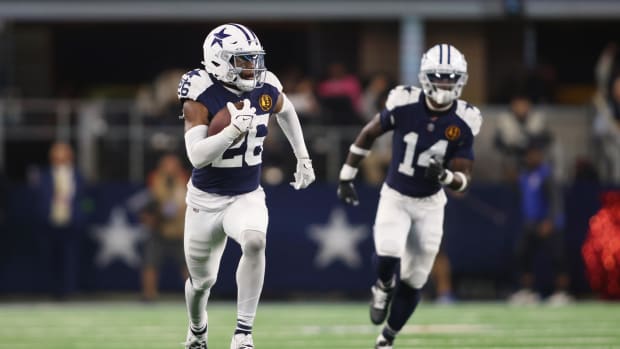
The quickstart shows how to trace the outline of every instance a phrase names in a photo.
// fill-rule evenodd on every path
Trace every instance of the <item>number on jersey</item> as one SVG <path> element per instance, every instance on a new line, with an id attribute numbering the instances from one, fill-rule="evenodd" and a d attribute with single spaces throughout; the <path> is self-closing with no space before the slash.
<path id="1" fill-rule="evenodd" d="M 229 168 L 243 167 L 244 161 L 247 166 L 254 166 L 260 164 L 262 161 L 262 146 L 267 133 L 266 130 L 267 126 L 268 114 L 264 116 L 255 116 L 254 119 L 259 122 L 256 126 L 251 128 L 243 141 L 239 141 L 228 148 L 229 149 L 238 149 L 245 143 L 247 143 L 246 151 L 242 154 L 238 154 L 230 158 L 225 159 L 221 156 L 212 163 L 212 167 Z M 261 136 L 258 135 L 260 132 Z"/>
<path id="2" fill-rule="evenodd" d="M 399 164 L 398 171 L 403 174 L 409 176 L 413 176 L 415 171 L 413 164 L 417 142 L 418 142 L 419 135 L 415 132 L 407 133 L 404 138 L 406 145 L 405 153 L 403 161 Z M 448 142 L 447 140 L 441 139 L 434 144 L 429 148 L 420 153 L 417 160 L 417 165 L 423 167 L 428 167 L 431 157 L 436 156 L 440 158 L 444 157 L 447 150 Z"/>

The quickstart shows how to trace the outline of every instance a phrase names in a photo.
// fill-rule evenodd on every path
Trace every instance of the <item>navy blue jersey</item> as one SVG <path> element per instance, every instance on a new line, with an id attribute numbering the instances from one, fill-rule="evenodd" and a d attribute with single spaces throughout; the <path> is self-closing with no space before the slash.
<path id="1" fill-rule="evenodd" d="M 253 121 L 255 125 L 242 140 L 230 146 L 221 157 L 205 167 L 199 169 L 193 168 L 191 180 L 195 187 L 206 192 L 224 195 L 237 195 L 253 191 L 259 186 L 262 160 L 263 142 L 268 132 L 268 126 L 269 116 L 274 112 L 274 108 L 282 90 L 282 86 L 274 74 L 268 72 L 263 86 L 248 92 L 237 94 L 228 89 L 219 81 L 203 70 L 197 69 L 187 73 L 183 76 L 179 85 L 178 96 L 180 100 L 190 99 L 202 103 L 209 111 L 209 121 L 221 109 L 225 107 L 227 102 L 236 102 L 248 98 L 256 111 L 256 115 Z"/>
<path id="2" fill-rule="evenodd" d="M 440 190 L 441 186 L 437 181 L 425 179 L 424 173 L 431 157 L 441 160 L 445 166 L 454 158 L 474 159 L 473 146 L 474 137 L 479 131 L 482 120 L 479 110 L 475 107 L 461 100 L 456 101 L 449 110 L 441 112 L 431 111 L 426 105 L 424 93 L 418 88 L 410 86 L 398 86 L 390 92 L 385 108 L 380 114 L 382 128 L 386 131 L 393 130 L 392 149 L 392 158 L 386 179 L 388 185 L 402 194 L 414 197 L 424 197 L 432 195 Z"/>

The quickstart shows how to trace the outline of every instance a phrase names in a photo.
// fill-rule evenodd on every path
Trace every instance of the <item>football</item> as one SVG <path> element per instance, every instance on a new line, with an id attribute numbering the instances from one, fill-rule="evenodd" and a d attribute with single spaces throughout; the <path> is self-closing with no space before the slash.
<path id="1" fill-rule="evenodd" d="M 230 124 L 231 118 L 230 112 L 226 106 L 222 107 L 213 117 L 209 124 L 207 131 L 207 136 L 215 135 L 220 132 L 224 128 Z M 234 104 L 237 109 L 241 109 L 243 106 L 243 102 L 239 101 Z"/>

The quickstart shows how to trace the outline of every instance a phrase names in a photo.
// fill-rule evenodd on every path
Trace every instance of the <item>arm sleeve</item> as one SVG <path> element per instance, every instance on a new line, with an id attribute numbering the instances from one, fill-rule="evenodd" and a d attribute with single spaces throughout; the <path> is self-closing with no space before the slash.
<path id="1" fill-rule="evenodd" d="M 297 159 L 305 158 L 309 158 L 309 154 L 305 144 L 300 122 L 297 114 L 293 105 L 283 92 L 282 94 L 283 100 L 282 110 L 276 115 L 276 119 L 283 132 L 287 138 L 293 149 L 293 151 Z"/>
<path id="2" fill-rule="evenodd" d="M 207 137 L 207 125 L 199 125 L 191 128 L 184 134 L 187 155 L 190 161 L 195 168 L 201 168 L 206 166 L 221 156 L 226 149 L 232 144 L 239 134 L 230 126 L 225 127 L 222 131 L 217 134 Z"/>

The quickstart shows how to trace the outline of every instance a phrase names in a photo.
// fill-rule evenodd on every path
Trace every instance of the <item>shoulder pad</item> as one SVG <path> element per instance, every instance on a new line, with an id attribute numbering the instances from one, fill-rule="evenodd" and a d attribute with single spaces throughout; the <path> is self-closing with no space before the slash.
<path id="1" fill-rule="evenodd" d="M 391 90 L 389 94 L 385 105 L 388 110 L 392 110 L 397 107 L 418 102 L 421 91 L 418 87 L 413 86 L 409 86 L 399 85 Z"/>
<path id="2" fill-rule="evenodd" d="M 474 136 L 475 136 L 479 133 L 483 119 L 481 115 L 480 110 L 476 107 L 462 100 L 458 100 L 457 105 L 456 114 L 468 125 Z"/>
<path id="3" fill-rule="evenodd" d="M 191 71 L 190 71 L 183 75 L 179 84 L 177 91 L 178 98 L 181 100 L 186 99 L 196 100 L 205 90 L 213 84 L 207 72 L 201 69 L 196 69 Z"/>
<path id="4" fill-rule="evenodd" d="M 265 75 L 265 83 L 273 86 L 280 92 L 282 92 L 283 88 L 282 84 L 281 83 L 274 73 L 270 71 L 266 71 Z"/>

